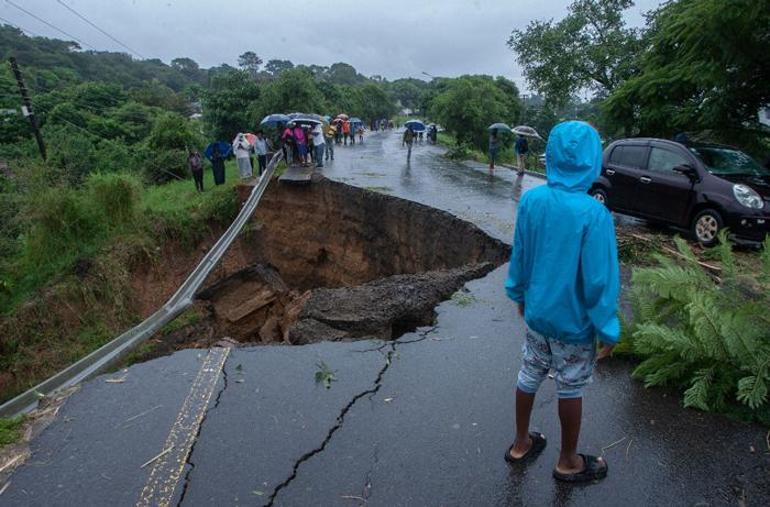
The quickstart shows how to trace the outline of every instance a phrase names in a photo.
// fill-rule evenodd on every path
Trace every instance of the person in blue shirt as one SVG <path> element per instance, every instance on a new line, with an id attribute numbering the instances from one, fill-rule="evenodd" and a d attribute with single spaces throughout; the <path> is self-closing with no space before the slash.
<path id="1" fill-rule="evenodd" d="M 513 248 L 505 290 L 516 304 L 528 327 L 516 392 L 516 438 L 504 456 L 509 463 L 527 462 L 537 456 L 547 444 L 543 434 L 528 431 L 536 391 L 551 370 L 557 387 L 561 435 L 561 452 L 553 474 L 556 479 L 572 482 L 589 481 L 606 477 L 608 467 L 605 459 L 576 453 L 581 422 L 583 387 L 591 381 L 594 362 L 608 355 L 619 339 L 620 330 L 617 309 L 620 286 L 614 224 L 610 211 L 586 193 L 601 171 L 602 148 L 597 131 L 585 122 L 569 121 L 557 125 L 550 133 L 546 150 L 547 184 L 524 193 L 518 208 Z"/>

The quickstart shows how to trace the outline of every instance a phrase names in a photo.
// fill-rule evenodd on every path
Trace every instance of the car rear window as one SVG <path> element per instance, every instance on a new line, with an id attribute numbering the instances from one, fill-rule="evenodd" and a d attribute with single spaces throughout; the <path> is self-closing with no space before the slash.
<path id="1" fill-rule="evenodd" d="M 610 158 L 611 163 L 620 166 L 639 169 L 645 168 L 646 146 L 624 145 L 615 147 L 612 152 Z"/>

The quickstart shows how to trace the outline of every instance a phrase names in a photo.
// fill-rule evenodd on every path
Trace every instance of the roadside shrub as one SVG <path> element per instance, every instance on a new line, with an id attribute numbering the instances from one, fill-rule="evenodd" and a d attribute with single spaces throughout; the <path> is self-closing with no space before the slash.
<path id="1" fill-rule="evenodd" d="M 681 258 L 673 259 L 656 254 L 657 266 L 634 270 L 632 295 L 636 322 L 633 333 L 633 351 L 645 360 L 634 370 L 634 376 L 644 381 L 646 386 L 669 385 L 684 389 L 683 400 L 685 406 L 708 411 L 724 411 L 745 414 L 756 420 L 769 421 L 768 388 L 770 384 L 770 320 L 767 316 L 767 309 L 770 305 L 770 237 L 765 241 L 760 270 L 738 264 L 726 235 L 722 234 L 717 252 L 721 262 L 721 270 L 716 275 L 705 271 L 686 242 L 676 237 L 676 242 Z"/>
<path id="2" fill-rule="evenodd" d="M 473 150 L 470 144 L 465 142 L 457 142 L 451 146 L 446 153 L 447 157 L 454 160 L 465 160 L 473 158 L 474 154 Z"/>
<path id="3" fill-rule="evenodd" d="M 80 192 L 69 188 L 56 187 L 45 191 L 32 199 L 26 217 L 30 224 L 30 228 L 26 238 L 24 257 L 32 266 L 41 265 L 53 260 L 55 264 L 80 253 L 97 238 L 103 236 L 104 222 Z"/>
<path id="4" fill-rule="evenodd" d="M 137 178 L 127 174 L 115 173 L 99 173 L 91 175 L 88 179 L 87 187 L 91 197 L 91 201 L 98 211 L 106 220 L 108 227 L 116 227 L 130 224 L 135 220 L 141 188 L 141 184 Z"/>
<path id="5" fill-rule="evenodd" d="M 174 149 L 172 150 L 163 150 L 155 151 L 149 154 L 145 162 L 145 174 L 149 181 L 153 183 L 160 184 L 179 179 L 185 179 L 189 177 L 187 166 L 187 153 L 182 149 Z"/>

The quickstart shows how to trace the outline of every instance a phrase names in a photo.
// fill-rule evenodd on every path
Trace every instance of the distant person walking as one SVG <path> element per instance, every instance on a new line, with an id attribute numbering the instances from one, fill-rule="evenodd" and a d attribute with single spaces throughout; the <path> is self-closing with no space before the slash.
<path id="1" fill-rule="evenodd" d="M 245 179 L 252 176 L 252 169 L 250 157 L 251 151 L 251 146 L 243 133 L 239 133 L 234 140 L 232 145 L 241 179 Z"/>
<path id="2" fill-rule="evenodd" d="M 219 142 L 213 146 L 211 159 L 212 165 L 212 171 L 215 185 L 221 185 L 225 183 L 225 157 L 221 152 L 219 146 Z M 226 141 L 221 143 L 226 147 Z"/>
<path id="3" fill-rule="evenodd" d="M 261 177 L 267 166 L 267 156 L 270 145 L 269 141 L 265 138 L 262 130 L 258 130 L 256 134 L 256 139 L 254 143 L 254 150 L 257 157 L 258 169 L 258 175 Z"/>
<path id="4" fill-rule="evenodd" d="M 203 171 L 202 158 L 200 154 L 197 150 L 189 151 L 188 160 L 188 166 L 192 174 L 195 183 L 196 191 L 203 192 Z"/>
<path id="5" fill-rule="evenodd" d="M 330 124 L 326 126 L 325 133 L 325 147 L 326 145 L 325 158 L 327 160 L 334 160 L 334 146 L 336 141 L 337 131 L 334 125 Z"/>
<path id="6" fill-rule="evenodd" d="M 411 157 L 412 147 L 414 142 L 415 134 L 411 128 L 407 127 L 404 132 L 402 139 L 402 146 L 406 145 L 408 150 L 407 155 L 407 161 L 409 161 Z"/>
<path id="7" fill-rule="evenodd" d="M 491 129 L 489 136 L 488 154 L 489 158 L 489 173 L 490 175 L 494 174 L 495 164 L 498 154 L 500 141 L 497 129 Z"/>
<path id="8" fill-rule="evenodd" d="M 323 168 L 324 155 L 326 148 L 325 143 L 325 139 L 323 127 L 321 124 L 316 124 L 311 131 L 315 153 L 315 163 L 318 168 Z"/>
<path id="9" fill-rule="evenodd" d="M 517 157 L 518 173 L 523 174 L 526 169 L 526 157 L 529 151 L 528 143 L 526 139 L 523 135 L 519 135 L 516 141 L 515 146 L 515 150 Z"/>
<path id="10" fill-rule="evenodd" d="M 357 133 L 359 138 L 359 142 L 362 143 L 363 143 L 364 135 L 364 129 L 363 125 L 360 125 L 357 130 Z"/>
<path id="11" fill-rule="evenodd" d="M 605 478 L 609 467 L 603 458 L 576 453 L 581 424 L 583 388 L 591 381 L 595 361 L 608 356 L 619 339 L 620 327 L 617 310 L 620 287 L 615 232 L 612 216 L 606 207 L 590 197 L 586 192 L 600 173 L 602 164 L 602 147 L 597 131 L 585 122 L 569 121 L 558 125 L 551 131 L 546 148 L 547 183 L 524 194 L 518 207 L 513 248 L 505 289 L 510 299 L 517 303 L 519 313 L 525 320 L 527 329 L 516 392 L 516 438 L 505 454 L 505 461 L 517 465 L 534 460 L 546 445 L 546 437 L 540 433 L 528 431 L 536 393 L 542 382 L 552 373 L 556 384 L 561 432 L 561 451 L 553 473 L 555 479 L 567 482 L 587 482 Z M 602 407 L 598 410 L 611 411 L 613 407 Z"/>

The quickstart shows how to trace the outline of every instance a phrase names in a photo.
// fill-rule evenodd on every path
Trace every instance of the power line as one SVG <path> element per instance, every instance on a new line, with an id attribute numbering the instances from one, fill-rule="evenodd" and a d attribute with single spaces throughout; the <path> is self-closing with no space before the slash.
<path id="1" fill-rule="evenodd" d="M 70 38 L 76 42 L 80 44 L 88 47 L 96 51 L 96 48 L 82 41 L 76 37 L 50 23 L 29 11 L 18 5 L 10 0 L 5 0 L 7 3 L 37 20 L 42 23 L 48 26 Z"/>
<path id="2" fill-rule="evenodd" d="M 57 0 L 57 2 L 75 15 L 88 24 L 118 44 L 132 53 L 143 59 L 147 58 L 136 51 L 129 47 L 101 28 L 89 20 L 73 8 L 64 3 L 62 0 Z"/>
<path id="3" fill-rule="evenodd" d="M 10 21 L 4 18 L 0 17 L 0 21 L 2 21 L 6 24 L 14 27 L 22 31 L 22 32 L 26 32 L 36 37 L 42 37 L 41 35 L 34 32 L 30 30 L 23 28 L 17 24 Z"/>

